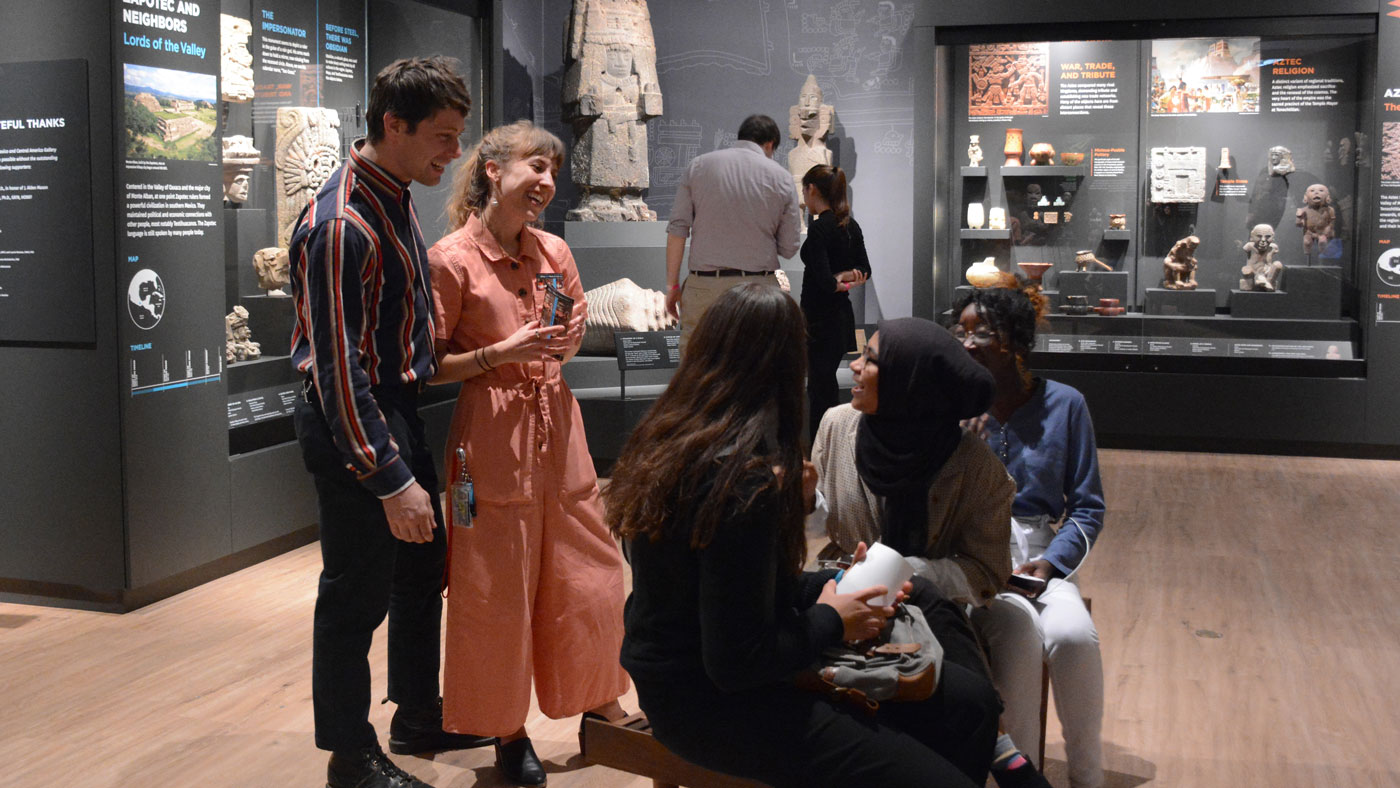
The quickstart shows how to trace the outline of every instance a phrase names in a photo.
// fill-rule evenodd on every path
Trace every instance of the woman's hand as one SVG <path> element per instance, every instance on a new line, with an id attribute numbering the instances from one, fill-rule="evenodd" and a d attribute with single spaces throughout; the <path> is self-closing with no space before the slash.
<path id="1" fill-rule="evenodd" d="M 990 431 L 988 427 L 990 413 L 985 413 L 978 416 L 960 421 L 960 427 L 972 433 L 985 441 L 990 439 Z"/>
<path id="2" fill-rule="evenodd" d="M 839 614 L 843 624 L 843 640 L 857 642 L 875 637 L 883 628 L 887 619 L 894 614 L 894 607 L 876 607 L 869 604 L 871 599 L 884 595 L 888 589 L 884 586 L 875 586 L 850 594 L 839 594 L 836 590 L 837 582 L 833 579 L 825 584 L 816 603 L 829 605 Z"/>
<path id="3" fill-rule="evenodd" d="M 585 326 L 587 315 L 587 303 L 576 306 L 572 313 L 565 332 L 555 337 L 555 348 L 562 345 L 562 349 L 553 350 L 553 354 L 564 354 L 580 344 L 585 333 Z"/>
<path id="4" fill-rule="evenodd" d="M 511 336 L 487 349 L 488 362 L 493 368 L 507 363 L 525 363 L 542 360 L 552 355 L 562 353 L 561 346 L 566 347 L 563 336 L 567 326 L 559 325 L 541 327 L 540 321 L 534 320 L 517 329 Z"/>
<path id="5" fill-rule="evenodd" d="M 804 460 L 802 474 L 802 490 L 805 514 L 810 514 L 815 510 L 816 502 L 816 493 L 819 479 L 817 468 L 814 463 L 808 460 Z"/>
<path id="6" fill-rule="evenodd" d="M 1014 573 L 1016 574 L 1032 576 L 1047 581 L 1057 576 L 1055 568 L 1048 560 L 1042 559 L 1036 559 L 1023 564 L 1015 568 Z"/>
<path id="7" fill-rule="evenodd" d="M 852 269 L 836 273 L 837 288 L 837 292 L 846 292 L 856 287 L 863 285 L 868 280 L 868 276 L 861 271 L 856 269 Z"/>

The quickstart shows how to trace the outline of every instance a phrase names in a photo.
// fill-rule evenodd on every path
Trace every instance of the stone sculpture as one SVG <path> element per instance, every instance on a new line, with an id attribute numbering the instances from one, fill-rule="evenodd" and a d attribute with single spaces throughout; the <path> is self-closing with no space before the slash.
<path id="1" fill-rule="evenodd" d="M 1179 240 L 1174 244 L 1164 262 L 1164 278 L 1161 286 L 1166 289 L 1179 290 L 1195 290 L 1198 285 L 1195 276 L 1198 265 L 1193 253 L 1199 245 L 1200 239 L 1193 235 Z"/>
<path id="2" fill-rule="evenodd" d="M 578 206 L 565 214 L 569 221 L 655 221 L 656 215 L 643 200 L 643 191 L 650 186 L 646 121 L 662 114 L 662 98 L 657 75 L 654 37 L 645 0 L 573 0 L 565 44 L 566 69 L 563 84 L 563 119 L 572 124 L 575 142 L 570 158 L 572 177 L 581 197 Z"/>
<path id="3" fill-rule="evenodd" d="M 802 180 L 808 170 L 817 165 L 832 163 L 833 155 L 831 150 L 826 147 L 826 140 L 832 128 L 833 116 L 833 105 L 823 104 L 823 94 L 814 75 L 809 75 L 801 88 L 798 104 L 790 106 L 789 121 L 789 137 L 795 140 L 795 145 L 788 155 L 788 169 L 792 174 L 805 227 L 806 206 Z"/>
<path id="4" fill-rule="evenodd" d="M 985 221 L 985 213 L 983 204 L 979 202 L 974 202 L 968 204 L 967 211 L 967 224 L 969 229 L 982 229 Z"/>
<path id="5" fill-rule="evenodd" d="M 277 110 L 275 167 L 277 202 L 278 246 L 288 248 L 293 227 L 303 208 L 340 164 L 339 116 L 335 110 L 315 107 L 282 107 Z"/>
<path id="6" fill-rule="evenodd" d="M 1269 167 L 1271 176 L 1285 177 L 1296 170 L 1291 151 L 1283 146 L 1274 146 L 1269 149 Z"/>
<path id="7" fill-rule="evenodd" d="M 995 230 L 1006 230 L 1006 216 L 1005 209 L 1001 207 L 993 207 L 988 210 L 987 228 Z"/>
<path id="8" fill-rule="evenodd" d="M 248 323 L 249 315 L 247 309 L 240 305 L 234 307 L 232 312 L 226 315 L 226 363 L 232 363 L 256 359 L 261 357 L 260 343 L 251 340 L 251 330 Z"/>
<path id="9" fill-rule="evenodd" d="M 968 149 L 969 166 L 975 167 L 980 166 L 983 159 L 983 155 L 980 144 L 980 135 L 970 135 L 970 139 Z"/>
<path id="10" fill-rule="evenodd" d="M 1086 272 L 1090 271 L 1091 267 L 1096 265 L 1103 270 L 1112 271 L 1112 267 L 1097 259 L 1092 250 L 1088 249 L 1076 251 L 1075 258 L 1076 270 L 1080 272 Z"/>
<path id="11" fill-rule="evenodd" d="M 1206 188 L 1206 150 L 1202 147 L 1158 147 L 1150 150 L 1150 202 L 1155 203 L 1200 203 L 1204 201 Z"/>
<path id="12" fill-rule="evenodd" d="M 1304 229 L 1303 242 L 1305 253 L 1310 253 L 1314 242 L 1318 244 L 1320 251 L 1334 236 L 1334 227 L 1336 212 L 1331 203 L 1330 191 L 1325 184 L 1312 184 L 1305 190 L 1304 205 L 1296 210 L 1296 225 Z"/>
<path id="13" fill-rule="evenodd" d="M 253 147 L 252 138 L 241 135 L 233 135 L 222 138 L 222 158 L 224 199 L 231 205 L 236 207 L 247 201 L 249 194 L 249 183 L 252 169 L 260 160 L 260 151 Z"/>
<path id="14" fill-rule="evenodd" d="M 614 336 L 616 332 L 670 330 L 678 327 L 678 322 L 667 314 L 664 294 L 658 291 L 642 288 L 626 277 L 588 291 L 585 295 L 589 308 L 580 352 L 587 355 L 613 355 L 615 351 Z"/>
<path id="15" fill-rule="evenodd" d="M 1241 268 L 1240 290 L 1258 290 L 1268 292 L 1276 291 L 1284 266 L 1273 259 L 1279 249 L 1274 241 L 1275 231 L 1273 227 L 1267 224 L 1258 224 L 1251 231 L 1250 240 L 1243 245 L 1243 249 L 1247 256 L 1247 263 Z"/>
<path id="16" fill-rule="evenodd" d="M 287 293 L 282 289 L 290 284 L 289 261 L 288 250 L 278 247 L 266 247 L 255 252 L 252 262 L 258 278 L 258 286 L 270 296 L 286 297 Z"/>
<path id="17" fill-rule="evenodd" d="M 252 66 L 253 59 L 246 45 L 253 31 L 249 20 L 221 13 L 221 92 L 223 101 L 239 103 L 250 101 L 254 96 L 254 76 Z"/>

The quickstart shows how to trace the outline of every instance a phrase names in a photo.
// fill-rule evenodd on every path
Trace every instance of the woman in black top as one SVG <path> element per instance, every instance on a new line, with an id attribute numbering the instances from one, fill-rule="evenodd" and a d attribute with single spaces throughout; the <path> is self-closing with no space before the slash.
<path id="1" fill-rule="evenodd" d="M 606 517 L 614 533 L 629 543 L 634 586 L 626 608 L 622 663 L 631 674 L 656 739 L 682 757 L 710 769 L 761 781 L 775 787 L 856 786 L 975 786 L 985 781 L 1000 705 L 989 683 L 945 660 L 939 690 L 926 702 L 884 703 L 873 719 L 792 685 L 792 675 L 817 663 L 822 648 L 874 635 L 893 611 L 866 604 L 883 587 L 837 595 L 831 573 L 803 573 L 806 549 L 803 518 L 815 492 L 815 472 L 800 459 L 803 321 L 797 306 L 777 289 L 755 284 L 730 289 L 703 315 L 672 382 L 634 431 L 616 465 L 606 496 Z"/>
<path id="2" fill-rule="evenodd" d="M 850 214 L 846 177 L 842 169 L 818 164 L 805 173 L 802 183 L 806 204 L 816 217 L 809 225 L 807 238 L 800 252 L 805 269 L 800 304 L 808 324 L 808 375 L 809 437 L 814 437 L 824 411 L 840 402 L 836 374 L 843 354 L 857 349 L 854 334 L 854 318 L 849 291 L 868 280 L 871 271 L 860 227 Z"/>

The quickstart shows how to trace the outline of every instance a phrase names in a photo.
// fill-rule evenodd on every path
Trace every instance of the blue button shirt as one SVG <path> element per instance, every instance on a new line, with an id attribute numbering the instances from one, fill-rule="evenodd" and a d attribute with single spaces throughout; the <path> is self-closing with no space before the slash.
<path id="1" fill-rule="evenodd" d="M 1043 557 L 1066 576 L 1078 568 L 1102 530 L 1105 508 L 1093 427 L 1087 405 L 1081 393 L 1068 385 L 1038 379 L 1032 398 L 1017 409 L 1005 425 L 989 415 L 987 424 L 988 442 L 1015 481 L 1018 489 L 1012 508 L 1013 515 L 1028 517 L 1048 515 L 1052 522 L 1065 519 Z"/>

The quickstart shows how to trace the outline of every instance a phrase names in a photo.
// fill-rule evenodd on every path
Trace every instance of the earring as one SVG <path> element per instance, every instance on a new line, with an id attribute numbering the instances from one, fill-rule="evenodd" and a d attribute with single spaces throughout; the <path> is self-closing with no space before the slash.
<path id="1" fill-rule="evenodd" d="M 498 206 L 499 202 L 497 198 L 493 195 L 490 200 L 490 205 L 494 206 Z"/>

